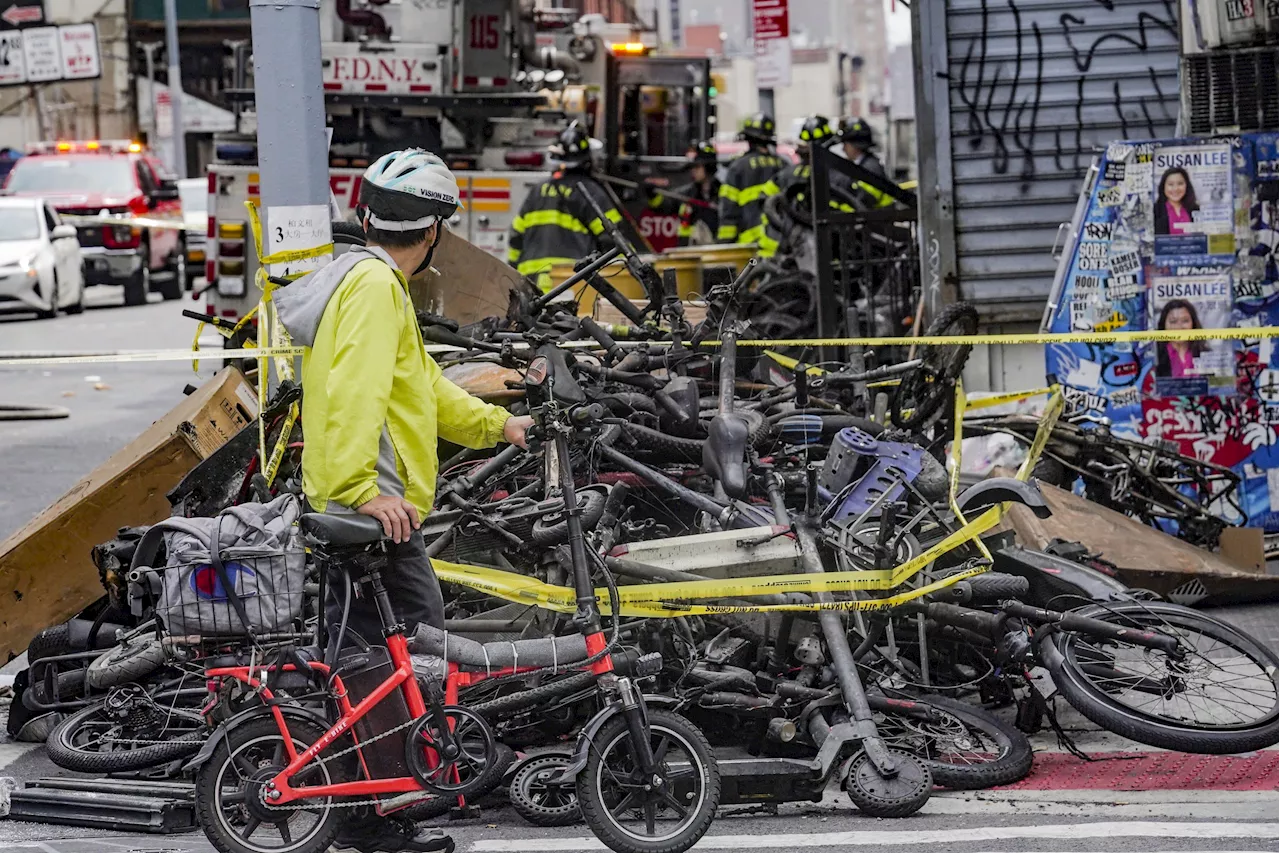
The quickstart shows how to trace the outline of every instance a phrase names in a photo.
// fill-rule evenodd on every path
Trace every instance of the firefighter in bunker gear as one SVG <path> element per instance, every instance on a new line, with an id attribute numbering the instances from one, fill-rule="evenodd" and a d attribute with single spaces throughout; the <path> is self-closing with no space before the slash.
<path id="1" fill-rule="evenodd" d="M 709 141 L 702 141 L 694 144 L 688 153 L 692 181 L 677 188 L 674 194 L 685 198 L 676 198 L 664 194 L 657 188 L 650 189 L 649 208 L 664 214 L 676 213 L 679 217 L 678 244 L 682 246 L 697 245 L 713 241 L 719 226 L 719 194 L 721 185 L 715 174 L 718 161 L 715 146 Z M 699 236 L 703 231 L 706 236 Z"/>
<path id="2" fill-rule="evenodd" d="M 601 247 L 599 237 L 606 229 L 586 196 L 593 198 L 610 221 L 618 223 L 622 218 L 610 195 L 591 174 L 592 158 L 592 140 L 575 121 L 565 129 L 549 149 L 553 157 L 563 165 L 549 180 L 531 190 L 513 222 L 509 238 L 508 261 L 522 275 L 530 277 L 544 293 L 553 286 L 549 271 L 554 264 L 572 264 Z"/>
<path id="3" fill-rule="evenodd" d="M 719 225 L 716 235 L 718 243 L 757 243 L 763 235 L 763 228 L 760 224 L 766 185 L 786 164 L 772 149 L 775 138 L 775 125 L 771 118 L 760 112 L 745 120 L 739 138 L 748 142 L 748 150 L 734 161 L 728 168 L 719 191 Z"/>
<path id="4" fill-rule="evenodd" d="M 856 165 L 881 177 L 888 178 L 883 164 L 874 151 L 876 144 L 871 127 L 862 118 L 853 117 L 841 119 L 838 134 L 847 158 Z M 855 188 L 858 198 L 869 208 L 887 207 L 893 204 L 893 197 L 865 182 L 855 182 Z"/>
<path id="5" fill-rule="evenodd" d="M 807 206 L 806 196 L 811 180 L 812 146 L 828 147 L 836 142 L 836 135 L 825 116 L 815 115 L 807 118 L 802 126 L 797 153 L 801 159 L 800 163 L 787 166 L 765 186 L 765 197 L 781 194 L 787 196 L 789 204 Z M 771 257 L 776 254 L 782 237 L 770 223 L 762 211 L 761 222 L 764 232 L 760 240 L 760 256 Z M 831 209 L 852 213 L 854 209 L 846 200 L 849 196 L 848 188 L 838 186 L 832 183 Z"/>

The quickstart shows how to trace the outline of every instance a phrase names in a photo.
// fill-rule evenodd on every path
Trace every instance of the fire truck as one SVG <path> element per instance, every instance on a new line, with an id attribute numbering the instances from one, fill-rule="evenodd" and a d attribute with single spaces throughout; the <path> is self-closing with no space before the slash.
<path id="1" fill-rule="evenodd" d="M 519 0 L 322 0 L 322 70 L 330 144 L 330 183 L 337 214 L 349 219 L 365 166 L 387 151 L 415 145 L 440 153 L 458 175 L 464 206 L 448 227 L 503 260 L 510 225 L 530 189 L 550 176 L 546 147 L 570 120 L 579 120 L 604 143 L 599 167 L 606 174 L 630 180 L 679 181 L 690 143 L 714 135 L 709 59 L 660 56 L 644 43 L 645 34 L 632 26 L 605 23 L 598 14 L 578 17 L 576 11 L 535 9 Z M 244 315 L 259 297 L 252 281 L 257 267 L 244 202 L 258 203 L 259 191 L 251 62 L 248 49 L 240 51 L 236 66 L 237 132 L 215 138 L 215 160 L 207 171 L 210 196 L 205 290 L 210 312 L 228 318 Z M 656 250 L 675 243 L 676 217 L 654 215 L 638 197 L 626 200 L 636 216 L 636 240 Z"/>

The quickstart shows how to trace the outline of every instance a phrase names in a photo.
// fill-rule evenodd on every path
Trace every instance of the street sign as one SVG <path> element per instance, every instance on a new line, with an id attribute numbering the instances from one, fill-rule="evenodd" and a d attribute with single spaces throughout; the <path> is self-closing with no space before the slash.
<path id="1" fill-rule="evenodd" d="M 764 40 L 781 39 L 789 38 L 789 17 L 788 0 L 752 0 L 753 36 L 756 42 Z"/>
<path id="2" fill-rule="evenodd" d="M 58 27 L 41 27 L 28 29 L 21 33 L 26 72 L 27 82 L 31 83 L 53 81 L 62 78 L 62 60 Z"/>
<path id="3" fill-rule="evenodd" d="M 769 89 L 786 87 L 791 84 L 792 66 L 792 55 L 790 42 L 788 38 L 760 40 L 755 42 L 755 59 L 756 85 L 758 89 Z"/>
<path id="4" fill-rule="evenodd" d="M 102 77 L 97 28 L 93 22 L 63 26 L 0 30 L 0 86 L 51 82 L 62 80 L 84 80 Z M 8 6 L 7 11 L 19 7 Z"/>
<path id="5" fill-rule="evenodd" d="M 93 79 L 101 76 L 101 68 L 97 30 L 95 23 L 85 23 L 59 27 L 61 41 L 64 79 L 70 80 Z"/>
<path id="6" fill-rule="evenodd" d="M 15 29 L 37 25 L 45 22 L 45 16 L 43 0 L 0 0 L 0 30 L 7 29 Z"/>
<path id="7" fill-rule="evenodd" d="M 19 31 L 1 31 L 0 36 L 0 85 L 8 85 L 21 84 L 27 81 L 22 47 L 22 37 Z"/>

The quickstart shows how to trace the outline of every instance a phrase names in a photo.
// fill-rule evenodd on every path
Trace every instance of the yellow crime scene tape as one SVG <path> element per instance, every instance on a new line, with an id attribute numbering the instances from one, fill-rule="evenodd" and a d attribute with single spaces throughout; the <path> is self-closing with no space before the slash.
<path id="1" fill-rule="evenodd" d="M 971 521 L 965 519 L 956 502 L 960 464 L 963 414 L 966 410 L 988 408 L 1045 395 L 1049 397 L 1027 456 L 1015 477 L 1026 482 L 1064 408 L 1064 399 L 1060 387 L 1055 386 L 970 400 L 957 382 L 956 399 L 956 430 L 951 451 L 950 504 L 962 526 L 922 553 L 892 569 L 814 574 L 791 574 L 619 586 L 619 615 L 646 618 L 665 618 L 721 614 L 745 614 L 778 612 L 867 611 L 888 609 L 932 593 L 989 570 L 993 558 L 979 537 L 1000 522 L 1010 505 L 1006 502 L 985 510 Z M 504 570 L 433 559 L 432 565 L 439 580 L 460 585 L 504 600 L 572 614 L 576 607 L 576 593 L 572 588 L 548 584 L 537 579 Z M 982 554 L 982 563 L 944 578 L 882 598 L 753 605 L 694 603 L 710 599 L 737 599 L 785 593 L 820 593 L 894 589 L 905 584 L 940 557 L 971 541 Z M 603 612 L 610 612 L 608 589 L 594 590 Z"/>
<path id="2" fill-rule="evenodd" d="M 775 347 L 827 346 L 865 346 L 1018 344 L 1148 342 L 1222 340 L 1256 340 L 1280 337 L 1280 326 L 1230 329 L 1205 329 L 1178 331 L 1141 331 L 1118 333 L 1071 333 L 950 336 L 838 338 L 822 339 L 787 339 L 739 341 L 738 346 Z M 0 352 L 0 366 L 47 366 L 106 363 L 136 363 L 192 360 L 193 356 L 217 360 L 301 356 L 306 348 L 295 346 L 275 347 L 247 347 L 241 350 L 203 351 L 194 352 L 188 349 L 123 351 L 119 353 L 31 357 Z M 570 349 L 598 349 L 599 345 L 593 341 L 570 341 L 560 345 Z M 462 347 L 430 343 L 425 348 L 428 353 L 463 351 Z M 642 344 L 660 347 L 670 342 L 663 341 L 619 341 L 623 349 Z M 780 363 L 798 364 L 798 360 L 777 356 Z M 820 375 L 822 368 L 810 368 L 811 375 Z M 703 345 L 718 346 L 719 341 L 706 341 Z M 242 322 L 257 314 L 257 307 Z M 516 343 L 514 348 L 521 349 L 528 345 Z M 232 333 L 219 330 L 225 336 Z"/>

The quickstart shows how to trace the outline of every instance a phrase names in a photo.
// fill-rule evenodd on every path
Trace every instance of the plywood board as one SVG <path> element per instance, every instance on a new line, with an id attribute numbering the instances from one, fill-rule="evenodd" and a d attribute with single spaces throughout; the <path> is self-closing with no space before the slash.
<path id="1" fill-rule="evenodd" d="M 419 310 L 440 314 L 465 325 L 493 316 L 506 317 L 510 290 L 521 286 L 522 278 L 512 267 L 462 238 L 445 230 L 433 256 L 431 266 L 436 272 L 428 271 L 410 282 L 411 297 Z"/>
<path id="2" fill-rule="evenodd" d="M 1148 589 L 1164 595 L 1175 594 L 1189 583 L 1203 585 L 1211 596 L 1219 599 L 1252 600 L 1260 596 L 1275 601 L 1278 578 L 1244 572 L 1222 556 L 1194 546 L 1065 490 L 1041 483 L 1041 490 L 1053 514 L 1048 519 L 1039 519 L 1026 507 L 1014 504 L 1002 524 L 1004 528 L 1014 530 L 1020 543 L 1026 547 L 1042 549 L 1055 538 L 1079 542 L 1119 568 L 1123 580 L 1132 587 Z"/>

